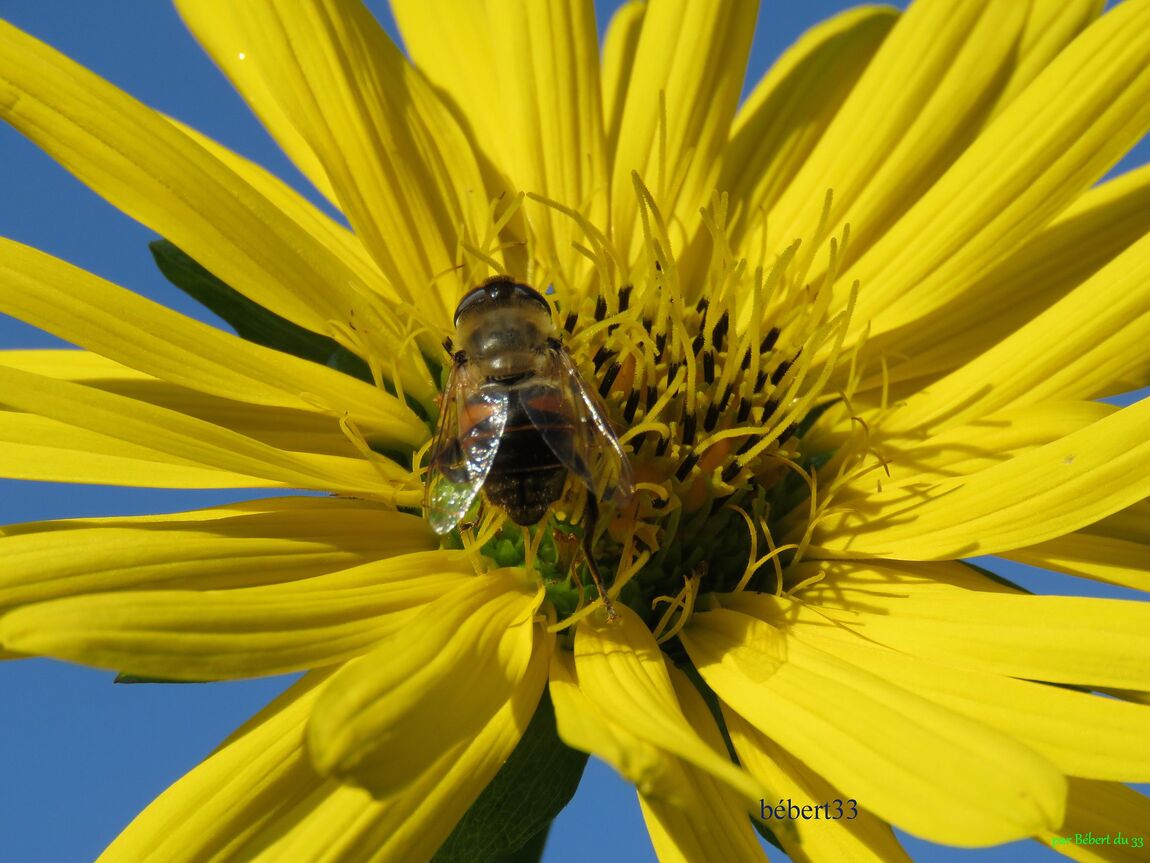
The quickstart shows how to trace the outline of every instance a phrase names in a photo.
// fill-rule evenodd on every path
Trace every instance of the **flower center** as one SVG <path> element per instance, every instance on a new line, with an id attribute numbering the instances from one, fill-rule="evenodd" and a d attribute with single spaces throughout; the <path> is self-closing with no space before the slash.
<path id="1" fill-rule="evenodd" d="M 804 447 L 803 435 L 827 405 L 839 397 L 827 387 L 840 363 L 850 307 L 833 315 L 830 305 L 839 242 L 830 240 L 830 268 L 818 280 L 808 280 L 812 255 L 802 255 L 797 241 L 769 260 L 752 260 L 733 252 L 724 227 L 725 200 L 717 197 L 704 216 L 712 238 L 710 254 L 693 249 L 676 259 L 660 214 L 649 197 L 642 197 L 645 242 L 636 263 L 625 270 L 605 234 L 585 224 L 594 264 L 581 285 L 555 278 L 552 296 L 566 344 L 587 383 L 601 395 L 634 471 L 635 493 L 595 540 L 596 560 L 620 600 L 642 614 L 657 631 L 681 626 L 699 593 L 746 589 L 779 590 L 781 566 L 803 543 L 776 543 L 782 531 L 804 537 L 807 527 L 783 522 L 810 504 L 812 474 L 829 456 Z M 578 504 L 561 501 L 549 527 L 532 536 L 506 525 L 483 549 L 501 565 L 523 564 L 528 558 L 542 575 L 561 618 L 573 612 L 580 602 L 563 569 L 575 560 Z M 559 263 L 541 267 L 555 274 Z"/>

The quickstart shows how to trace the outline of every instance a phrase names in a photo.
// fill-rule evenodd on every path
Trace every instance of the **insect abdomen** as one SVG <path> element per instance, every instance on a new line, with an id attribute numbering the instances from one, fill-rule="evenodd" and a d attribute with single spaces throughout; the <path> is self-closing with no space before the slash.
<path id="1" fill-rule="evenodd" d="M 546 398 L 549 390 L 535 387 L 525 391 L 512 391 L 506 424 L 495 459 L 483 489 L 492 503 L 505 510 L 518 525 L 530 525 L 539 522 L 562 493 L 567 471 L 527 414 L 521 398 Z M 556 413 L 551 437 L 570 438 L 569 424 Z"/>

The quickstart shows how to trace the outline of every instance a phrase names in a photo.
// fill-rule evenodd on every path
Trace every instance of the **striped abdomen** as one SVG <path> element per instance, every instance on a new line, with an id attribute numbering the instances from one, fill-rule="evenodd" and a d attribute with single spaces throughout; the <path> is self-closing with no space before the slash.
<path id="1" fill-rule="evenodd" d="M 490 502 L 505 510 L 518 525 L 532 525 L 542 520 L 551 506 L 562 494 L 568 471 L 556 456 L 551 446 L 569 449 L 572 445 L 572 432 L 570 422 L 562 413 L 562 395 L 555 387 L 535 383 L 510 388 L 507 422 L 492 466 L 483 488 Z M 527 404 L 531 405 L 538 422 L 533 422 L 527 411 Z"/>

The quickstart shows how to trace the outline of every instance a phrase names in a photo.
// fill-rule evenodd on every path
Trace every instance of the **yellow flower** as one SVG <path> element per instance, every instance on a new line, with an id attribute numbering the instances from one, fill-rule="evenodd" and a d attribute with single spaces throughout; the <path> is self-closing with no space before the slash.
<path id="1" fill-rule="evenodd" d="M 195 322 L 36 250 L 0 240 L 0 308 L 85 350 L 7 352 L 0 361 L 0 468 L 9 477 L 161 487 L 315 489 L 333 497 L 281 496 L 176 515 L 49 522 L 10 529 L 0 542 L 0 647 L 163 679 L 216 680 L 299 671 L 309 673 L 140 815 L 101 860 L 428 860 L 441 848 L 506 852 L 534 838 L 568 797 L 585 760 L 561 744 L 602 757 L 634 783 L 660 860 L 762 860 L 753 822 L 798 859 L 903 859 L 892 829 L 962 847 L 1136 829 L 1149 822 L 1147 799 L 1119 783 L 1150 780 L 1150 609 L 1142 602 L 1029 594 L 960 559 L 988 553 L 1142 590 L 1150 573 L 1150 400 L 1119 409 L 1094 400 L 1150 382 L 1150 168 L 1094 185 L 1150 125 L 1150 2 L 1129 0 L 1098 19 L 1098 2 L 919 2 L 904 14 L 869 6 L 810 30 L 738 105 L 756 9 L 753 3 L 629 2 L 613 17 L 600 55 L 591 3 L 394 2 L 410 63 L 362 8 L 349 0 L 271 3 L 179 0 L 184 20 L 306 177 L 347 217 L 348 230 L 257 166 L 139 103 L 8 24 L 0 26 L 0 113 L 97 192 L 171 242 L 155 246 L 165 273 L 224 312 L 245 339 Z M 461 294 L 495 272 L 546 290 L 576 365 L 604 400 L 633 466 L 636 490 L 594 540 L 621 619 L 611 623 L 573 582 L 566 529 L 580 527 L 577 486 L 539 529 L 519 530 L 487 512 L 440 543 L 420 514 L 422 472 L 448 358 L 441 346 Z"/>

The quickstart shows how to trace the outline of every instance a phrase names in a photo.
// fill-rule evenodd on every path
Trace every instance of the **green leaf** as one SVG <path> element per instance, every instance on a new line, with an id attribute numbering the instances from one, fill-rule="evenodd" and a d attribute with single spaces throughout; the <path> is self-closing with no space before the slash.
<path id="1" fill-rule="evenodd" d="M 169 241 L 162 239 L 148 244 L 157 266 L 168 281 L 213 312 L 234 328 L 237 334 L 243 339 L 330 367 L 369 382 L 373 380 L 366 362 L 332 339 L 299 326 L 252 301 L 219 279 Z"/>
<path id="2" fill-rule="evenodd" d="M 565 745 L 557 736 L 553 706 L 546 690 L 520 742 L 505 764 L 460 821 L 434 857 L 432 863 L 531 863 L 540 859 L 550 823 L 572 797 L 580 781 L 588 756 Z"/>

